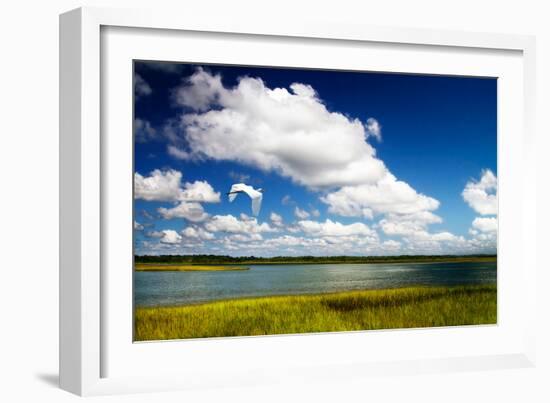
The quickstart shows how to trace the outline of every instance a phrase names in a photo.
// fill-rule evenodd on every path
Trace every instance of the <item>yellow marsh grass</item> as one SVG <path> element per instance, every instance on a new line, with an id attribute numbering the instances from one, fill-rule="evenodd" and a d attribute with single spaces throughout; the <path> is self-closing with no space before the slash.
<path id="1" fill-rule="evenodd" d="M 232 336 L 264 335 L 340 331 L 487 324 L 495 324 L 497 317 L 497 298 L 496 285 L 481 286 L 439 287 L 413 287 L 379 290 L 352 291 L 326 294 L 282 296 L 237 299 L 194 305 L 167 307 L 135 308 L 135 341 Z"/>
<path id="2" fill-rule="evenodd" d="M 176 264 L 141 264 L 139 263 L 135 265 L 135 271 L 230 271 L 245 270 L 249 270 L 249 267 L 235 266 L 205 265 Z"/>

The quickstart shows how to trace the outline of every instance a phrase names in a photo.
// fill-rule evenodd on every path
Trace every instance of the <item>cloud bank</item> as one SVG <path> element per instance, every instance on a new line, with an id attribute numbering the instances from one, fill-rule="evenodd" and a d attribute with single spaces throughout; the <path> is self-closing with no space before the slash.
<path id="1" fill-rule="evenodd" d="M 462 193 L 463 198 L 475 212 L 484 216 L 482 217 L 476 217 L 472 222 L 469 232 L 472 237 L 472 242 L 479 246 L 493 249 L 497 248 L 498 220 L 497 216 L 498 212 L 498 201 L 497 197 L 498 187 L 498 181 L 493 172 L 487 169 L 482 171 L 479 181 L 469 181 Z M 493 217 L 485 217 L 488 215 Z"/>
<path id="2" fill-rule="evenodd" d="M 464 199 L 472 209 L 474 209 L 478 214 L 485 215 L 496 215 L 498 207 L 497 204 L 497 179 L 491 170 L 484 170 L 479 181 L 469 181 L 462 193 Z"/>

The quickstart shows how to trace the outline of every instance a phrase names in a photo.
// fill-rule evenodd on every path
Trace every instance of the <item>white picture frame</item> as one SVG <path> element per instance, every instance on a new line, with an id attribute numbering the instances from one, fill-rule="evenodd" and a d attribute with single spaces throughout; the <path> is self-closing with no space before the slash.
<path id="1" fill-rule="evenodd" d="M 536 225 L 534 187 L 535 159 L 534 111 L 535 71 L 535 39 L 529 36 L 373 27 L 335 23 L 292 25 L 279 22 L 234 20 L 212 21 L 168 12 L 145 10 L 115 10 L 99 8 L 80 8 L 60 16 L 60 386 L 78 395 L 90 395 L 225 386 L 241 386 L 277 382 L 293 382 L 297 375 L 302 379 L 338 379 L 384 373 L 388 375 L 533 366 L 535 361 L 535 321 L 528 314 L 507 327 L 508 319 L 535 310 L 537 264 L 534 237 Z M 135 36 L 140 29 L 145 37 L 154 32 L 159 45 L 157 57 L 163 58 L 162 49 L 168 49 L 187 32 L 197 37 L 215 35 L 215 39 L 252 38 L 255 43 L 291 41 L 304 49 L 314 41 L 320 41 L 336 50 L 351 44 L 361 51 L 361 46 L 396 47 L 398 53 L 411 46 L 417 52 L 442 51 L 461 58 L 462 51 L 483 57 L 488 54 L 486 70 L 474 71 L 464 67 L 464 73 L 481 74 L 495 67 L 491 57 L 511 53 L 510 70 L 502 70 L 507 83 L 518 95 L 514 102 L 501 106 L 508 112 L 518 111 L 511 126 L 519 129 L 513 133 L 499 124 L 499 182 L 500 211 L 521 210 L 513 217 L 505 213 L 499 223 L 499 326 L 492 327 L 369 332 L 369 340 L 381 345 L 392 343 L 401 344 L 404 337 L 419 348 L 418 354 L 405 356 L 398 348 L 392 356 L 380 350 L 382 355 L 367 360 L 360 355 L 341 360 L 349 351 L 331 353 L 327 346 L 345 345 L 356 346 L 365 341 L 365 332 L 208 340 L 136 345 L 126 336 L 128 319 L 124 303 L 112 305 L 111 293 L 120 284 L 127 284 L 128 276 L 111 277 L 110 258 L 128 265 L 128 256 L 111 257 L 104 228 L 123 228 L 125 223 L 106 216 L 112 195 L 110 152 L 116 147 L 125 147 L 124 143 L 116 144 L 103 136 L 111 130 L 108 108 L 111 88 L 105 81 L 105 57 L 116 58 L 105 47 L 117 48 L 117 57 L 132 58 L 131 46 L 121 46 L 125 37 Z M 505 301 L 512 292 L 521 293 L 524 301 L 520 308 L 510 308 Z M 432 56 L 425 56 L 434 62 L 431 71 L 418 67 L 424 73 L 448 73 L 445 66 Z M 502 250 L 512 230 L 521 239 L 514 251 Z M 155 376 L 144 369 L 155 360 L 167 369 Z M 500 276 L 500 265 L 520 265 L 521 271 Z M 514 167 L 514 173 L 500 175 L 501 157 Z M 261 63 L 271 63 L 261 52 L 249 56 Z M 183 359 L 168 363 L 167 354 L 174 355 L 177 350 Z M 301 351 L 291 360 L 284 356 L 283 351 Z M 128 83 L 122 83 L 113 96 L 124 94 Z M 445 350 L 444 343 L 454 344 L 459 339 L 463 345 Z M 116 67 L 107 74 L 132 74 Z M 472 348 L 476 337 L 488 341 Z M 105 32 L 114 32 L 113 39 L 106 42 Z M 192 374 L 185 370 L 192 363 L 197 364 Z M 228 55 L 220 55 L 218 62 L 228 62 Z M 495 341 L 493 350 L 486 348 L 492 337 Z M 235 370 L 235 362 L 241 358 L 244 363 Z M 207 372 L 214 362 L 219 370 Z M 130 149 L 120 164 L 129 161 Z M 193 355 L 185 351 L 186 347 L 193 346 Z M 198 366 L 202 356 L 208 365 Z M 258 356 L 264 360 L 261 372 Z M 124 220 L 132 220 L 130 212 Z"/>

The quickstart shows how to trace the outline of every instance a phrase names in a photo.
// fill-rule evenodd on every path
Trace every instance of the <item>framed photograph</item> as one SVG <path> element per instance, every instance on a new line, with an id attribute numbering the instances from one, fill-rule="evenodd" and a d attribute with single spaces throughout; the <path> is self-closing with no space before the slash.
<path id="1" fill-rule="evenodd" d="M 160 12 L 95 9 L 69 11 L 60 17 L 61 147 L 60 381 L 63 388 L 82 395 L 289 382 L 296 376 L 332 380 L 335 370 L 341 377 L 531 366 L 534 361 L 533 321 L 536 267 L 531 239 L 535 231 L 534 190 L 529 181 L 535 165 L 528 157 L 533 149 L 534 39 L 524 36 L 375 28 L 333 24 L 282 26 L 268 23 L 220 24 Z"/>

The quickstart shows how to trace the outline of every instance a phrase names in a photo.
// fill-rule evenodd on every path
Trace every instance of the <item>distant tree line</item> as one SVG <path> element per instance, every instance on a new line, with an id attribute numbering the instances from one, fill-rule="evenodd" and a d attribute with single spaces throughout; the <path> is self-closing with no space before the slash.
<path id="1" fill-rule="evenodd" d="M 167 263 L 208 264 L 268 264 L 299 263 L 303 264 L 312 263 L 376 263 L 403 262 L 430 262 L 453 261 L 464 261 L 495 260 L 497 255 L 491 254 L 476 254 L 472 255 L 408 255 L 386 256 L 288 256 L 265 257 L 247 256 L 236 257 L 223 255 L 135 255 L 135 263 Z"/>

